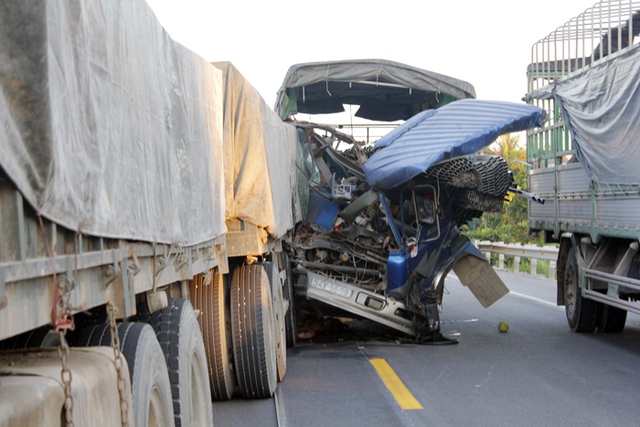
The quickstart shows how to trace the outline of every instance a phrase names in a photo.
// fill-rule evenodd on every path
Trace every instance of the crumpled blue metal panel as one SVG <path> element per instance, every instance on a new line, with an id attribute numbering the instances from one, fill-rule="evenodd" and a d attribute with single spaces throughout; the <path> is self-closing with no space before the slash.
<path id="1" fill-rule="evenodd" d="M 473 154 L 491 144 L 499 135 L 521 131 L 542 125 L 546 119 L 546 113 L 541 109 L 532 105 L 498 101 L 488 101 L 472 99 L 466 99 L 453 102 L 436 110 L 427 110 L 413 117 L 379 140 L 375 145 L 376 151 L 364 165 L 365 175 L 370 186 L 377 190 L 386 190 L 399 186 L 441 161 Z"/>

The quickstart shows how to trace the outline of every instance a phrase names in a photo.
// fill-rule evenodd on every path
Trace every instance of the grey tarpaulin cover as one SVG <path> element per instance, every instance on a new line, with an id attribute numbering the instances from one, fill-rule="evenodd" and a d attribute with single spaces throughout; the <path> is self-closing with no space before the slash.
<path id="1" fill-rule="evenodd" d="M 222 154 L 222 100 L 220 71 L 170 38 L 143 0 L 113 0 L 39 1 L 5 0 L 0 8 L 0 166 L 32 206 L 44 216 L 61 225 L 91 235 L 181 244 L 196 244 L 225 234 Z"/>
<path id="2" fill-rule="evenodd" d="M 237 218 L 264 228 L 273 237 L 282 237 L 301 218 L 299 202 L 297 198 L 296 173 L 297 130 L 293 126 L 285 123 L 271 110 L 257 92 L 234 66 L 228 62 L 217 62 L 213 64 L 222 70 L 224 86 L 224 149 L 226 208 L 227 218 Z"/>
<path id="3" fill-rule="evenodd" d="M 578 156 L 590 177 L 597 182 L 606 183 L 640 184 L 640 45 L 635 45 L 615 58 L 607 59 L 558 82 L 554 90 L 555 97 L 562 109 L 565 121 L 571 132 Z"/>
<path id="4" fill-rule="evenodd" d="M 391 61 L 376 59 L 364 59 L 305 63 L 294 65 L 290 67 L 278 92 L 275 109 L 283 119 L 296 112 L 315 114 L 343 112 L 343 104 L 352 104 L 361 105 L 355 116 L 373 120 L 386 121 L 405 120 L 423 110 L 437 107 L 456 99 L 475 98 L 475 91 L 472 85 L 464 81 L 430 71 Z"/>

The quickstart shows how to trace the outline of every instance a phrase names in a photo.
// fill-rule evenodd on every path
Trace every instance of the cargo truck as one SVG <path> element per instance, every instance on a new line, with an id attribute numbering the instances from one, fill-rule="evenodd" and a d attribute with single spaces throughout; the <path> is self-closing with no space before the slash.
<path id="1" fill-rule="evenodd" d="M 83 0 L 74 2 L 7 1 L 0 6 L 0 310 L 0 425 L 120 425 L 201 426 L 213 424 L 211 399 L 227 399 L 235 395 L 256 398 L 271 396 L 286 370 L 285 314 L 289 306 L 282 292 L 291 281 L 286 254 L 282 250 L 300 216 L 294 181 L 297 134 L 293 127 L 281 121 L 230 63 L 211 64 L 169 38 L 144 1 Z"/>
<path id="2" fill-rule="evenodd" d="M 557 266 L 557 304 L 565 306 L 569 327 L 576 332 L 619 332 L 623 330 L 628 312 L 640 313 L 640 265 L 638 255 L 640 192 L 640 126 L 640 94 L 636 88 L 640 77 L 640 46 L 636 43 L 640 30 L 640 1 L 602 0 L 533 44 L 531 62 L 527 69 L 528 83 L 527 101 L 549 111 L 549 120 L 546 126 L 528 131 L 527 157 L 531 167 L 528 177 L 529 191 L 547 199 L 546 205 L 529 203 L 529 228 L 532 233 L 543 233 L 550 242 L 560 242 Z"/>

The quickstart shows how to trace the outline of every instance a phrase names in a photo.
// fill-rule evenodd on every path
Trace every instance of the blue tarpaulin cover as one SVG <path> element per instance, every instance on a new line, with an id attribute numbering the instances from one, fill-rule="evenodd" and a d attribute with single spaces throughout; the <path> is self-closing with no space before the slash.
<path id="1" fill-rule="evenodd" d="M 451 103 L 436 110 L 428 110 L 416 115 L 379 140 L 374 147 L 376 151 L 365 164 L 364 168 L 367 181 L 375 190 L 387 190 L 403 184 L 439 162 L 475 153 L 489 145 L 500 135 L 540 126 L 546 120 L 546 115 L 542 109 L 531 105 L 499 101 L 490 101 L 471 99 L 465 99 Z"/>

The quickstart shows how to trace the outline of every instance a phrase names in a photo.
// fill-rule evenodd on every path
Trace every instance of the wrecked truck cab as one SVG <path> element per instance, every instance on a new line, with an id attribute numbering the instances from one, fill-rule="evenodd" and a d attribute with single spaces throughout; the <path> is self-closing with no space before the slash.
<path id="1" fill-rule="evenodd" d="M 298 225 L 291 247 L 301 305 L 309 312 L 318 307 L 325 314 L 369 319 L 422 340 L 440 339 L 439 307 L 442 303 L 445 276 L 453 269 L 486 308 L 509 291 L 483 256 L 467 238 L 460 234 L 458 227 L 485 212 L 500 211 L 513 180 L 506 164 L 500 157 L 476 154 L 502 134 L 536 127 L 545 118 L 542 110 L 528 105 L 474 100 L 472 85 L 452 78 L 383 61 L 347 61 L 338 63 L 314 63 L 307 67 L 302 64 L 291 68 L 279 93 L 276 109 L 287 120 L 293 112 L 322 113 L 339 110 L 343 103 L 360 105 L 356 116 L 397 121 L 401 110 L 403 123 L 377 141 L 373 147 L 362 147 L 351 137 L 327 125 L 295 122 L 299 133 L 299 170 L 305 178 L 299 182 L 300 199 L 308 201 L 303 223 Z M 440 84 L 431 83 L 431 93 L 413 73 L 421 78 L 438 76 Z M 338 149 L 344 142 L 350 148 L 342 152 Z M 380 64 L 393 69 L 383 73 Z M 447 86 L 449 92 L 433 90 Z M 385 101 L 390 113 L 384 114 Z"/>

